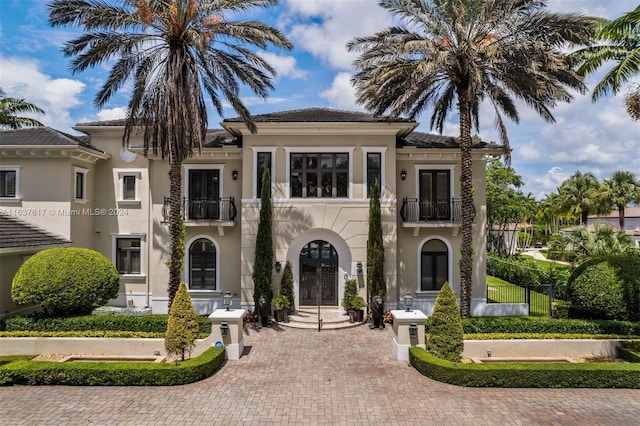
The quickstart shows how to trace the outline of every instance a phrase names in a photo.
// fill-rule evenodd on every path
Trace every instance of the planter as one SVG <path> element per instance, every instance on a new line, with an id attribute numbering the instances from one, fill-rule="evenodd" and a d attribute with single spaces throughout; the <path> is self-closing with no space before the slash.
<path id="1" fill-rule="evenodd" d="M 354 313 L 353 314 L 354 322 L 362 322 L 364 319 L 364 310 L 362 309 L 356 309 L 350 312 Z"/>
<path id="2" fill-rule="evenodd" d="M 276 309 L 275 312 L 275 320 L 278 322 L 283 322 L 285 319 L 285 311 L 282 309 Z"/>

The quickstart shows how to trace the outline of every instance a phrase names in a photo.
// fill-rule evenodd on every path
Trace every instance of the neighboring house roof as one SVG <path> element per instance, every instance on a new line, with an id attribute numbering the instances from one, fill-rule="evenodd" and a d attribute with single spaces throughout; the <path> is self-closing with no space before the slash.
<path id="1" fill-rule="evenodd" d="M 626 207 L 625 210 L 625 215 L 624 213 L 625 218 L 640 218 L 640 206 L 636 206 L 632 207 Z M 614 218 L 619 219 L 619 210 L 615 210 L 610 213 L 605 215 L 589 215 L 588 218 L 591 219 L 595 219 Z"/>
<path id="2" fill-rule="evenodd" d="M 15 217 L 7 215 L 0 215 L 0 249 L 6 249 L 49 246 L 58 246 L 71 244 L 71 241 L 31 224 L 25 222 Z"/>
<path id="3" fill-rule="evenodd" d="M 577 225 L 575 226 L 561 229 L 560 231 L 563 232 L 568 233 L 576 231 L 581 229 L 584 226 Z M 608 227 L 617 232 L 620 232 L 620 228 L 617 226 L 611 224 L 605 223 L 598 224 L 604 227 Z M 595 228 L 596 224 L 590 223 L 587 226 L 587 230 L 592 233 L 595 233 Z"/>
<path id="4" fill-rule="evenodd" d="M 65 133 L 49 127 L 35 127 L 12 130 L 0 131 L 0 146 L 72 146 L 85 147 L 102 153 L 103 151 L 91 144 L 89 136 L 76 136 Z"/>
<path id="5" fill-rule="evenodd" d="M 356 122 L 360 123 L 367 122 L 402 122 L 415 123 L 415 121 L 403 118 L 398 118 L 391 120 L 387 117 L 377 116 L 367 113 L 325 108 L 312 107 L 303 109 L 283 111 L 256 115 L 253 116 L 254 121 L 259 123 L 276 122 L 280 123 L 291 122 Z M 242 122 L 243 120 L 240 116 L 223 120 L 223 122 Z"/>

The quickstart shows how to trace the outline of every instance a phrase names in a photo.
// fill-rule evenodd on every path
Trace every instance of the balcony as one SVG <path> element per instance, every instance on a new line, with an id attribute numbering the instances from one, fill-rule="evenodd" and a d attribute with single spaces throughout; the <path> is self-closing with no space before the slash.
<path id="1" fill-rule="evenodd" d="M 235 226 L 235 219 L 237 215 L 237 210 L 233 197 L 228 197 L 211 199 L 205 198 L 188 198 L 184 197 L 182 201 L 181 211 L 185 222 L 185 226 L 214 226 L 218 227 L 219 234 L 224 236 L 223 227 Z M 164 202 L 162 210 L 162 214 L 165 222 L 169 221 L 169 197 L 164 197 Z"/>
<path id="2" fill-rule="evenodd" d="M 461 225 L 462 217 L 462 199 L 453 199 L 443 202 L 434 202 L 426 199 L 410 198 L 405 197 L 400 211 L 400 216 L 402 220 L 402 226 L 406 228 L 414 228 L 414 237 L 419 234 L 421 228 L 428 227 L 435 228 L 451 228 L 454 236 L 456 235 Z"/>

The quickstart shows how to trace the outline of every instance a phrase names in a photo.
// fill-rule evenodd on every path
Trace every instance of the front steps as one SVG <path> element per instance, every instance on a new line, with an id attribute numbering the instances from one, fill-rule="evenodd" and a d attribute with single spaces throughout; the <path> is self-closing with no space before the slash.
<path id="1" fill-rule="evenodd" d="M 320 307 L 320 317 L 322 321 L 322 325 L 321 330 L 330 330 L 354 327 L 364 324 L 364 322 L 349 323 L 349 317 L 343 309 L 335 307 Z M 289 322 L 277 322 L 278 325 L 284 327 L 304 329 L 318 330 L 318 311 L 317 307 L 303 307 L 297 310 L 295 314 L 289 315 Z"/>

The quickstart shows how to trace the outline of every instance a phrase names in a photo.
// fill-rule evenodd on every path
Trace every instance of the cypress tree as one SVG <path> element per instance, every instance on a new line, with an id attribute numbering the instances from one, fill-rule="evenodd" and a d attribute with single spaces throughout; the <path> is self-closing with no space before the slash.
<path id="1" fill-rule="evenodd" d="M 252 276 L 254 284 L 254 303 L 256 314 L 260 315 L 262 319 L 263 325 L 267 324 L 270 311 L 270 307 L 273 296 L 272 275 L 272 271 L 274 260 L 274 256 L 272 240 L 272 216 L 271 193 L 271 180 L 269 170 L 265 166 L 262 177 L 262 185 L 260 197 L 261 203 L 255 250 L 254 267 Z M 261 307 L 259 301 L 263 295 L 265 299 L 265 305 Z"/>
<path id="2" fill-rule="evenodd" d="M 181 282 L 175 296 L 170 310 L 165 338 L 165 348 L 169 354 L 181 355 L 181 359 L 185 360 L 185 351 L 192 349 L 199 332 L 199 326 L 195 314 L 190 296 L 185 283 Z"/>
<path id="3" fill-rule="evenodd" d="M 426 346 L 427 351 L 440 358 L 454 362 L 458 362 L 461 358 L 464 346 L 462 321 L 455 295 L 449 286 L 449 284 L 445 282 L 436 299 Z"/>
<path id="4" fill-rule="evenodd" d="M 289 301 L 289 311 L 294 313 L 295 309 L 295 301 L 293 285 L 294 283 L 291 265 L 289 262 L 286 262 L 283 273 L 281 281 L 280 290 L 280 294 L 286 297 Z"/>
<path id="5" fill-rule="evenodd" d="M 374 296 L 381 296 L 384 300 L 387 290 L 384 275 L 384 248 L 382 230 L 380 200 L 380 187 L 377 178 L 373 184 L 371 190 L 369 210 L 369 222 L 367 248 L 367 281 L 369 297 L 369 306 L 372 300 Z"/>

